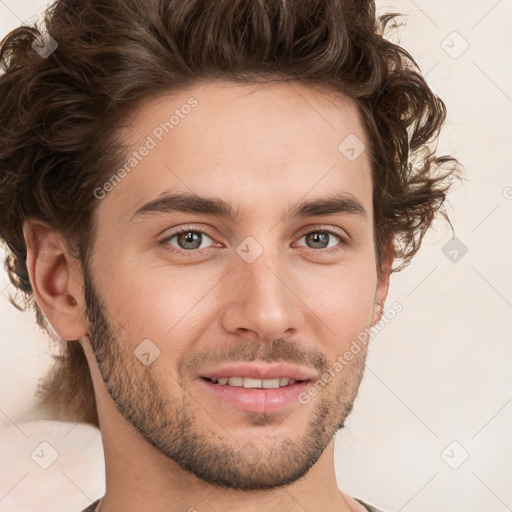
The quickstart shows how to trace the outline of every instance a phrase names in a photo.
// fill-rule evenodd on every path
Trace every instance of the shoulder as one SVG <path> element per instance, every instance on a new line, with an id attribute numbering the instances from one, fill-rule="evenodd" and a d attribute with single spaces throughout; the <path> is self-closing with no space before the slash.
<path id="1" fill-rule="evenodd" d="M 354 498 L 357 502 L 364 506 L 369 512 L 384 512 L 384 511 L 374 506 L 369 504 L 362 500 L 357 498 Z"/>
<path id="2" fill-rule="evenodd" d="M 93 503 L 90 505 L 85 509 L 81 512 L 94 512 L 100 500 L 99 498 L 98 500 Z"/>

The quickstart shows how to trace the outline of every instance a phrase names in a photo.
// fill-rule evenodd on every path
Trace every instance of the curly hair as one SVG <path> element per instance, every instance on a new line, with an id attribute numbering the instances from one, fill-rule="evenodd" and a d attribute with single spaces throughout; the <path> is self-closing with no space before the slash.
<path id="1" fill-rule="evenodd" d="M 26 264 L 27 251 L 23 233 L 24 222 L 31 217 L 43 220 L 64 235 L 71 253 L 86 266 L 95 235 L 94 211 L 98 204 L 93 192 L 125 158 L 125 146 L 118 133 L 131 112 L 153 97 L 207 80 L 217 79 L 241 83 L 294 81 L 352 98 L 359 109 L 370 145 L 373 190 L 374 236 L 378 272 L 390 237 L 395 238 L 395 271 L 403 269 L 417 251 L 425 234 L 438 212 L 447 219 L 444 201 L 460 165 L 452 156 L 437 156 L 432 148 L 447 115 L 443 101 L 429 88 L 415 60 L 405 49 L 385 38 L 385 33 L 398 14 L 377 15 L 373 0 L 160 0 L 58 0 L 46 12 L 42 26 L 20 26 L 5 37 L 0 46 L 0 120 L 0 237 L 9 251 L 4 264 L 12 283 L 22 294 L 25 308 L 34 308 L 39 326 L 51 334 L 44 315 L 34 299 Z M 75 419 L 98 425 L 95 400 L 89 370 L 80 344 L 56 339 L 60 346 L 53 369 L 40 383 L 38 397 L 59 418 Z M 46 33 L 59 45 L 52 54 L 41 58 L 33 44 Z"/>

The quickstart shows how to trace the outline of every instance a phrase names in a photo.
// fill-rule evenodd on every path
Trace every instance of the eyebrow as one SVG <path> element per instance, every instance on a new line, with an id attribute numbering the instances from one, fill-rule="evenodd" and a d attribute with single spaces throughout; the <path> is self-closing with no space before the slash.
<path id="1" fill-rule="evenodd" d="M 220 198 L 204 197 L 187 193 L 167 194 L 156 198 L 143 205 L 132 215 L 131 220 L 143 216 L 155 214 L 170 214 L 175 212 L 212 215 L 234 221 L 240 221 L 239 209 L 235 209 L 231 204 Z M 365 208 L 353 195 L 346 193 L 334 194 L 327 197 L 301 201 L 290 208 L 283 217 L 283 221 L 292 218 L 302 218 L 312 216 L 339 214 L 346 214 L 359 216 L 366 220 L 367 216 Z"/>

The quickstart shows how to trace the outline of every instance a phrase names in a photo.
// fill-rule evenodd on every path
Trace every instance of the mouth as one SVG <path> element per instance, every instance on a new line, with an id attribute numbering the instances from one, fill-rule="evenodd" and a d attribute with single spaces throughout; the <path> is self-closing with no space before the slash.
<path id="1" fill-rule="evenodd" d="M 246 363 L 229 364 L 210 370 L 203 371 L 198 380 L 203 387 L 203 391 L 221 408 L 227 407 L 254 413 L 274 413 L 302 405 L 299 401 L 299 395 L 313 383 L 317 375 L 314 371 L 305 367 L 297 367 L 283 362 L 277 363 L 252 362 Z"/>
<path id="2" fill-rule="evenodd" d="M 227 377 L 213 378 L 203 377 L 203 379 L 220 386 L 241 387 L 248 389 L 275 389 L 292 386 L 297 383 L 305 382 L 309 379 L 301 380 L 297 380 L 293 378 L 284 377 L 280 377 L 269 379 L 260 379 L 256 378 L 235 376 L 236 377 Z"/>

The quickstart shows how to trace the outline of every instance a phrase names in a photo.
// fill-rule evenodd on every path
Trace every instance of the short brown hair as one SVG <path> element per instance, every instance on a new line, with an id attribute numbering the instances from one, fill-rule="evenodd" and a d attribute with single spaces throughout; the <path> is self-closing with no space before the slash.
<path id="1" fill-rule="evenodd" d="M 66 237 L 71 253 L 87 264 L 95 234 L 93 212 L 98 203 L 93 193 L 124 159 L 124 144 L 117 134 L 128 114 L 153 96 L 189 86 L 201 80 L 219 79 L 241 83 L 295 81 L 352 97 L 360 111 L 371 147 L 375 245 L 379 272 L 389 236 L 395 236 L 396 271 L 408 264 L 438 211 L 446 217 L 443 203 L 459 162 L 448 156 L 437 156 L 431 148 L 447 115 L 443 101 L 430 89 L 410 53 L 383 37 L 385 29 L 397 15 L 376 16 L 374 1 L 365 0 L 75 0 L 59 0 L 45 14 L 45 31 L 59 44 L 55 52 L 43 59 L 31 46 L 41 30 L 23 25 L 7 35 L 1 44 L 0 57 L 4 72 L 0 79 L 0 235 L 9 250 L 5 265 L 12 283 L 24 294 L 26 305 L 34 307 L 39 325 L 46 329 L 45 317 L 33 299 L 26 263 L 26 248 L 22 228 L 25 220 L 32 217 L 46 221 Z M 59 417 L 80 419 L 97 425 L 92 382 L 81 346 L 77 343 L 63 343 L 55 368 L 40 385 L 40 397 Z"/>

